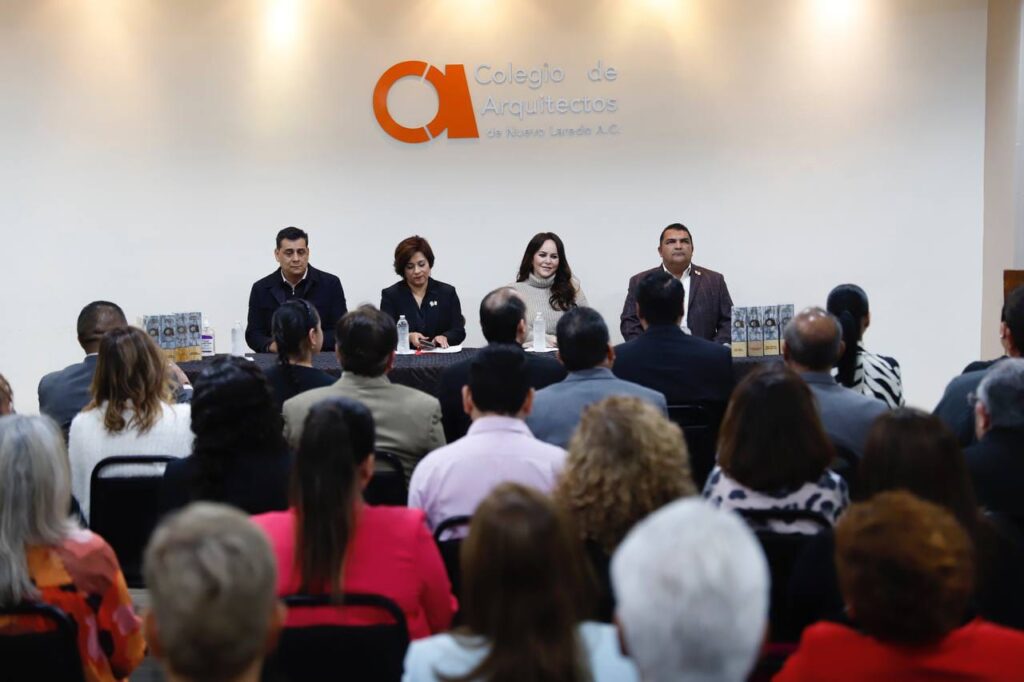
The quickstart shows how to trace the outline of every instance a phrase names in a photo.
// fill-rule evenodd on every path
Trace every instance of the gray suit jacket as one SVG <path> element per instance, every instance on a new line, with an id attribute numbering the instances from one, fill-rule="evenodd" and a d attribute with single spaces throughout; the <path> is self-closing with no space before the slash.
<path id="1" fill-rule="evenodd" d="M 689 307 L 687 314 L 687 325 L 693 336 L 721 343 L 731 343 L 731 316 L 733 303 L 723 276 L 715 271 L 693 264 L 690 279 L 691 292 L 685 292 Z M 636 312 L 636 291 L 639 283 L 645 275 L 662 270 L 662 264 L 654 268 L 637 274 L 630 278 L 626 298 L 620 318 L 620 330 L 625 341 L 638 337 L 644 332 Z"/>
<path id="2" fill-rule="evenodd" d="M 565 449 L 586 406 L 613 395 L 635 396 L 650 402 L 667 415 L 666 399 L 661 393 L 634 383 L 616 378 L 610 369 L 599 367 L 591 369 L 572 372 L 561 382 L 548 386 L 536 393 L 532 410 L 526 421 L 527 425 L 538 439 Z"/>
<path id="3" fill-rule="evenodd" d="M 332 385 L 303 392 L 285 402 L 283 408 L 286 435 L 291 446 L 297 448 L 306 416 L 313 405 L 323 399 L 338 396 L 349 397 L 362 403 L 373 413 L 376 429 L 376 448 L 397 454 L 402 463 L 408 480 L 417 462 L 429 452 L 446 444 L 442 427 L 440 404 L 436 398 L 424 392 L 405 386 L 391 383 L 386 376 L 372 377 L 358 375 L 351 372 L 343 372 L 341 378 Z"/>
<path id="4" fill-rule="evenodd" d="M 54 419 L 60 425 L 66 437 L 72 420 L 91 399 L 90 389 L 97 362 L 97 354 L 85 356 L 82 362 L 71 365 L 61 370 L 49 373 L 42 378 L 38 387 L 38 399 L 40 412 Z"/>
<path id="5" fill-rule="evenodd" d="M 848 449 L 858 457 L 862 456 L 868 431 L 876 418 L 888 410 L 887 405 L 881 400 L 858 393 L 837 383 L 828 372 L 804 372 L 800 375 L 810 387 L 814 395 L 825 431 L 834 444 Z"/>

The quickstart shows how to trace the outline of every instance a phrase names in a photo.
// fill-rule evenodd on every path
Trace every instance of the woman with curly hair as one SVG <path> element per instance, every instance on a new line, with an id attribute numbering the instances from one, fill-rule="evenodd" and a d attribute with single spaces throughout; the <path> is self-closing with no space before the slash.
<path id="1" fill-rule="evenodd" d="M 510 286 L 520 293 L 527 305 L 527 324 L 529 329 L 539 311 L 546 325 L 548 346 L 557 345 L 554 333 L 558 321 L 566 311 L 579 306 L 587 306 L 587 300 L 581 288 L 580 282 L 574 276 L 566 258 L 563 242 L 557 234 L 544 231 L 533 236 L 527 246 L 514 283 Z"/>
<path id="2" fill-rule="evenodd" d="M 608 571 L 610 556 L 634 524 L 662 506 L 679 498 L 698 494 L 690 472 L 687 447 L 680 428 L 663 416 L 656 407 L 637 397 L 613 396 L 586 407 L 578 428 L 570 441 L 566 466 L 554 495 L 557 502 L 568 512 L 587 551 L 601 588 L 598 617 L 609 621 L 614 607 Z"/>

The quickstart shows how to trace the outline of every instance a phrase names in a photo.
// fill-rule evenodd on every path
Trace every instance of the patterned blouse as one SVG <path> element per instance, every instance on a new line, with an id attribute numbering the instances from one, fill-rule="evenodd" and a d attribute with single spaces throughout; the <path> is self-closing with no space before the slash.
<path id="1" fill-rule="evenodd" d="M 795 490 L 767 493 L 756 491 L 746 487 L 729 477 L 717 464 L 709 476 L 702 496 L 717 508 L 763 510 L 772 509 L 797 509 L 817 512 L 834 525 L 840 515 L 850 503 L 847 484 L 839 475 L 827 469 L 817 481 L 805 483 Z M 778 520 L 771 520 L 762 528 L 775 533 L 817 534 L 822 528 L 812 521 L 800 520 L 789 522 Z"/>
<path id="2" fill-rule="evenodd" d="M 892 409 L 905 405 L 904 401 L 900 367 L 895 359 L 875 354 L 866 350 L 862 341 L 858 341 L 858 351 L 856 359 L 852 389 L 862 394 L 882 400 Z"/>
<path id="3" fill-rule="evenodd" d="M 103 539 L 87 530 L 76 530 L 58 547 L 31 546 L 25 550 L 30 576 L 41 595 L 41 601 L 65 611 L 77 625 L 79 650 L 86 680 L 90 682 L 111 682 L 125 679 L 145 656 L 145 646 L 140 619 L 135 615 L 125 581 L 113 550 Z M 44 631 L 52 627 L 44 617 L 0 617 L 0 633 Z"/>

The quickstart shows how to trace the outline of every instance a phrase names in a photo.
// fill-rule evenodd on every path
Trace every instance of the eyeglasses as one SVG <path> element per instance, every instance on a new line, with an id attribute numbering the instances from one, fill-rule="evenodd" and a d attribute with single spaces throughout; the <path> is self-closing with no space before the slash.
<path id="1" fill-rule="evenodd" d="M 966 401 L 969 407 L 973 408 L 979 400 L 977 393 L 972 391 L 968 393 L 966 397 Z"/>

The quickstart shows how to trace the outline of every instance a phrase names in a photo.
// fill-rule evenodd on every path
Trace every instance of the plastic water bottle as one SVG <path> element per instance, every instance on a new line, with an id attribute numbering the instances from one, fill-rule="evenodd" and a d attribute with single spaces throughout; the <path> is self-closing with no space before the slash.
<path id="1" fill-rule="evenodd" d="M 406 354 L 410 352 L 409 341 L 409 324 L 404 315 L 400 315 L 397 325 L 398 338 L 396 352 L 400 354 Z"/>
<path id="2" fill-rule="evenodd" d="M 236 321 L 231 331 L 231 356 L 244 357 L 245 355 L 245 347 L 244 330 L 240 321 Z"/>
<path id="3" fill-rule="evenodd" d="M 201 353 L 203 357 L 211 357 L 215 355 L 215 333 L 209 322 L 208 318 L 203 317 L 202 321 L 201 340 Z"/>
<path id="4" fill-rule="evenodd" d="M 543 352 L 546 348 L 546 326 L 541 312 L 538 312 L 533 322 L 533 350 L 536 352 Z"/>

